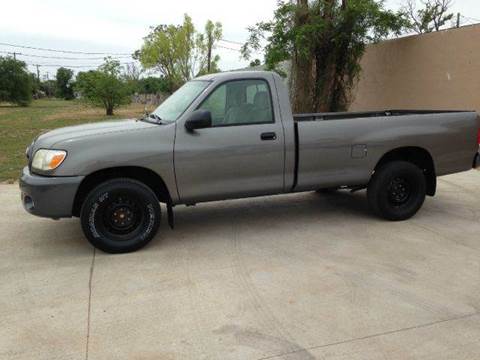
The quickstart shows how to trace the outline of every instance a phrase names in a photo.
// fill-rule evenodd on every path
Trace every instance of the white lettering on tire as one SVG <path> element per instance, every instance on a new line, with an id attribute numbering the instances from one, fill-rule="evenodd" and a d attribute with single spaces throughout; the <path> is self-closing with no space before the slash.
<path id="1" fill-rule="evenodd" d="M 105 193 L 101 196 L 99 197 L 98 201 L 99 203 L 103 203 L 107 198 L 108 200 L 109 194 L 107 191 L 106 193 Z"/>
<path id="2" fill-rule="evenodd" d="M 144 239 L 152 232 L 155 222 L 155 213 L 154 208 L 152 204 L 148 204 L 147 206 L 148 214 L 148 223 L 147 227 L 145 231 L 141 236 L 142 240 L 146 240 Z"/>
<path id="3" fill-rule="evenodd" d="M 89 227 L 92 234 L 96 239 L 100 238 L 100 236 L 97 231 L 95 225 L 95 216 L 97 211 L 99 207 L 99 205 L 100 204 L 96 203 L 92 206 L 90 213 L 89 214 Z"/>
<path id="4" fill-rule="evenodd" d="M 94 238 L 98 239 L 101 238 L 101 237 L 96 228 L 95 223 L 95 216 L 98 209 L 103 202 L 108 199 L 109 195 L 108 191 L 98 198 L 98 201 L 93 204 L 91 210 L 89 214 L 89 227 L 92 234 Z"/>

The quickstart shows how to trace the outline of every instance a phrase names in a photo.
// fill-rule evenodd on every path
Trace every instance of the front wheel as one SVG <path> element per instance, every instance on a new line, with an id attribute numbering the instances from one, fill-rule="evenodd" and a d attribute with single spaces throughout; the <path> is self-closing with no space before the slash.
<path id="1" fill-rule="evenodd" d="M 415 215 L 422 206 L 425 200 L 426 194 L 426 180 L 423 171 L 418 167 L 411 163 L 403 161 L 394 161 L 384 165 L 375 172 L 368 186 L 367 195 L 370 207 L 377 216 L 393 221 L 399 221 L 408 219 Z"/>
<path id="2" fill-rule="evenodd" d="M 126 253 L 135 251 L 145 246 L 155 236 L 160 224 L 161 210 L 159 202 L 152 190 L 142 183 L 135 180 L 125 178 L 111 180 L 99 185 L 89 193 L 82 207 L 80 216 L 83 232 L 93 246 L 108 253 Z"/>

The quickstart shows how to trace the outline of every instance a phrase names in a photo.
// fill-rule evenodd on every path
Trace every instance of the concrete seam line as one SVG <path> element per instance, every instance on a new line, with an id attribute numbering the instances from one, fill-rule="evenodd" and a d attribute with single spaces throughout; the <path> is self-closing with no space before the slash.
<path id="1" fill-rule="evenodd" d="M 92 281 L 94 269 L 96 253 L 96 249 L 94 248 L 93 250 L 93 254 L 90 269 L 88 288 L 89 288 L 88 304 L 87 317 L 87 328 L 86 341 L 85 356 L 85 360 L 88 360 L 89 356 L 89 348 L 90 330 L 91 308 L 92 286 Z"/>
<path id="2" fill-rule="evenodd" d="M 263 357 L 256 360 L 266 360 L 284 356 L 292 354 L 303 351 L 308 351 L 323 348 L 339 345 L 341 345 L 353 342 L 360 341 L 382 336 L 389 335 L 412 330 L 433 326 L 439 324 L 457 320 L 460 320 L 480 315 L 480 311 L 468 314 L 451 318 L 428 323 L 410 327 L 373 334 L 362 337 L 349 339 L 332 343 L 325 344 L 306 348 L 302 350 L 298 350 L 270 356 Z"/>

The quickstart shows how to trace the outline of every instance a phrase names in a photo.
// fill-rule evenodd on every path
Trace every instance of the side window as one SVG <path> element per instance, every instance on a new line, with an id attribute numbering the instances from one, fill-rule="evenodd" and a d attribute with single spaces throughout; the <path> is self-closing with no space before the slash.
<path id="1" fill-rule="evenodd" d="M 240 81 L 231 81 L 223 84 L 216 89 L 199 107 L 199 109 L 208 110 L 212 113 L 212 120 L 213 126 L 227 126 L 252 124 L 273 123 L 274 119 L 269 86 L 265 80 L 242 80 Z"/>
<path id="2" fill-rule="evenodd" d="M 200 107 L 200 109 L 209 110 L 212 115 L 212 122 L 213 126 L 216 126 L 224 121 L 225 114 L 226 110 L 226 86 L 222 85 L 213 92 L 203 103 Z"/>

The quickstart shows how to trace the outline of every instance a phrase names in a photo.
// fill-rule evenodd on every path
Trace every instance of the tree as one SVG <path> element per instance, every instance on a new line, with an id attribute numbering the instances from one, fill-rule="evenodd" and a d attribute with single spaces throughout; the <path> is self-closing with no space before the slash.
<path id="1" fill-rule="evenodd" d="M 121 105 L 126 104 L 130 102 L 130 89 L 126 81 L 122 77 L 122 68 L 119 62 L 110 58 L 106 58 L 105 63 L 96 70 L 86 72 L 82 72 L 77 75 L 76 88 L 81 94 L 84 99 L 95 106 L 104 107 L 106 111 L 106 115 L 110 116 L 114 114 L 114 109 Z"/>
<path id="2" fill-rule="evenodd" d="M 57 71 L 56 76 L 56 96 L 66 100 L 70 100 L 74 99 L 73 82 L 73 78 L 74 72 L 71 70 L 63 67 L 59 67 Z"/>
<path id="3" fill-rule="evenodd" d="M 171 86 L 168 82 L 164 77 L 153 77 L 152 76 L 139 79 L 138 84 L 136 91 L 142 94 L 149 94 L 168 93 Z"/>
<path id="4" fill-rule="evenodd" d="M 222 24 L 218 22 L 214 24 L 211 20 L 208 20 L 205 26 L 205 34 L 199 34 L 198 39 L 198 44 L 201 50 L 203 57 L 204 62 L 201 66 L 200 72 L 208 73 L 219 72 L 218 64 L 220 57 L 219 55 L 213 56 L 213 51 L 217 42 L 222 38 L 222 33 L 223 31 Z"/>
<path id="5" fill-rule="evenodd" d="M 213 56 L 212 52 L 221 36 L 221 24 L 217 23 L 207 22 L 206 30 L 206 34 L 200 34 L 196 31 L 191 18 L 185 13 L 183 25 L 160 25 L 151 29 L 151 32 L 144 39 L 144 43 L 141 49 L 135 52 L 134 57 L 139 59 L 143 67 L 147 69 L 154 69 L 160 72 L 172 85 L 170 92 L 181 86 L 183 83 L 200 74 L 219 70 L 217 64 L 220 58 L 217 56 Z"/>
<path id="6" fill-rule="evenodd" d="M 338 111 L 347 110 L 351 97 L 351 92 L 361 71 L 360 62 L 367 44 L 378 41 L 393 33 L 398 34 L 407 24 L 404 14 L 400 12 L 395 13 L 384 8 L 383 0 L 302 0 L 290 1 L 280 0 L 273 21 L 261 22 L 250 28 L 250 38 L 242 49 L 243 56 L 249 60 L 253 50 L 259 51 L 265 41 L 265 60 L 267 69 L 275 70 L 284 75 L 277 65 L 286 60 L 292 60 L 290 80 L 292 103 L 294 112 Z"/>
<path id="7" fill-rule="evenodd" d="M 137 92 L 140 87 L 140 78 L 143 71 L 134 63 L 127 63 L 124 67 L 124 72 L 123 70 L 122 78 L 126 83 L 128 86 L 130 93 L 131 94 L 135 94 L 133 93 Z"/>
<path id="8" fill-rule="evenodd" d="M 138 67 L 135 63 L 131 62 L 133 63 L 127 63 L 125 66 L 124 77 L 127 81 L 131 81 L 135 82 L 139 80 L 142 74 L 142 69 Z"/>
<path id="9" fill-rule="evenodd" d="M 433 31 L 439 31 L 447 22 L 453 20 L 454 14 L 448 12 L 452 5 L 453 1 L 451 0 L 421 0 L 423 7 L 418 10 L 416 6 L 416 0 L 407 0 L 404 8 L 405 12 L 408 16 L 410 23 L 409 27 L 419 34 L 432 32 Z"/>
<path id="10" fill-rule="evenodd" d="M 39 98 L 40 85 L 37 75 L 33 74 L 34 73 L 29 73 L 30 79 L 30 81 L 32 85 L 31 89 L 32 95 L 33 98 L 35 99 Z"/>
<path id="11" fill-rule="evenodd" d="M 0 57 L 0 102 L 3 101 L 13 103 L 22 106 L 28 106 L 32 99 L 32 77 L 28 71 L 25 63 L 9 57 Z"/>
<path id="12" fill-rule="evenodd" d="M 259 59 L 254 59 L 256 60 L 252 60 L 249 65 L 249 67 L 257 67 L 261 66 L 261 60 Z"/>
<path id="13" fill-rule="evenodd" d="M 41 82 L 39 87 L 41 92 L 42 91 L 45 95 L 47 97 L 53 97 L 56 93 L 56 88 L 57 82 L 54 80 L 45 80 Z"/>

